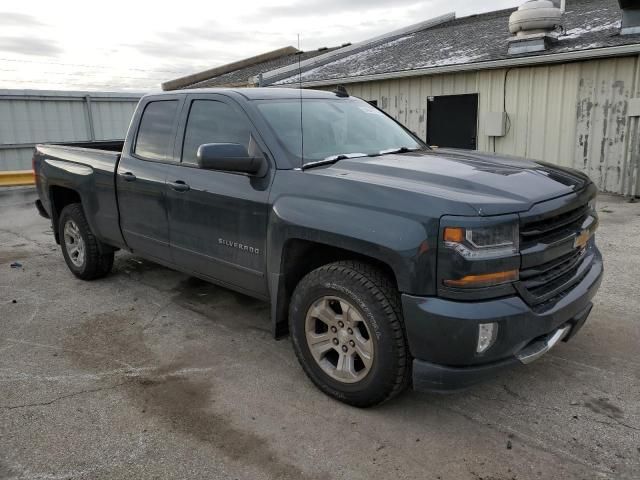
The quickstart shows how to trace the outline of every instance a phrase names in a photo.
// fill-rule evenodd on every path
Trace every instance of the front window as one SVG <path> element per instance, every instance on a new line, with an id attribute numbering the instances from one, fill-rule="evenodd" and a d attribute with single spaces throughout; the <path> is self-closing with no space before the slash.
<path id="1" fill-rule="evenodd" d="M 281 145 L 302 164 L 320 161 L 343 155 L 349 157 L 376 155 L 398 150 L 416 150 L 426 148 L 418 139 L 407 132 L 404 128 L 367 102 L 355 98 L 337 99 L 297 99 L 273 100 L 257 102 L 257 108 L 271 128 Z"/>
<path id="2" fill-rule="evenodd" d="M 251 128 L 246 117 L 235 110 L 228 104 L 213 100 L 194 100 L 191 106 L 185 131 L 182 156 L 182 162 L 186 164 L 197 164 L 197 152 L 200 145 L 212 143 L 237 143 L 249 150 L 251 141 Z"/>

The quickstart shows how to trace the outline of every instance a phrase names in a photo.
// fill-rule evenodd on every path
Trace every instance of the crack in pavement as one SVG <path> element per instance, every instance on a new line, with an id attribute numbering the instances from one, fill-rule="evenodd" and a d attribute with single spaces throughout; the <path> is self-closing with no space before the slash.
<path id="1" fill-rule="evenodd" d="M 592 469 L 594 473 L 597 472 L 607 476 L 614 474 L 615 472 L 608 468 L 604 471 L 599 465 L 588 460 L 581 458 L 557 446 L 548 446 L 546 442 L 526 433 L 509 426 L 499 423 L 494 419 L 486 418 L 480 415 L 475 416 L 465 412 L 460 409 L 443 405 L 439 405 L 440 408 L 457 414 L 471 421 L 485 426 L 493 430 L 501 429 L 504 432 L 511 433 L 518 436 L 521 442 L 536 450 L 544 452 L 553 456 L 557 456 L 575 464 Z"/>
<path id="2" fill-rule="evenodd" d="M 0 409 L 11 410 L 22 408 L 36 407 L 41 406 L 48 406 L 53 404 L 61 400 L 87 394 L 114 389 L 124 385 L 129 382 L 128 380 L 109 387 L 103 387 L 101 388 L 84 390 L 57 397 L 49 401 L 7 406 L 0 406 Z"/>
<path id="3" fill-rule="evenodd" d="M 588 419 L 594 422 L 608 426 L 614 428 L 619 425 L 620 426 L 633 430 L 638 431 L 640 431 L 640 428 L 628 424 L 616 418 L 611 416 L 607 416 L 607 418 L 609 418 L 615 422 L 615 424 L 590 417 L 585 417 Z"/>
<path id="4" fill-rule="evenodd" d="M 94 373 L 85 373 L 62 375 L 39 375 L 13 371 L 9 369 L 0 368 L 0 382 L 30 381 L 35 380 L 52 382 L 61 381 L 98 381 L 106 378 L 118 376 L 129 378 L 136 378 L 156 369 L 156 367 L 142 367 L 134 369 L 118 369 Z M 184 375 L 204 373 L 209 373 L 218 369 L 217 367 L 205 367 L 203 368 L 185 368 L 176 370 L 176 374 Z M 9 374 L 3 374 L 2 370 L 9 371 Z"/>
<path id="5" fill-rule="evenodd" d="M 118 359 L 111 356 L 94 352 L 83 350 L 71 349 L 54 345 L 45 344 L 18 339 L 10 338 L 6 338 L 5 340 L 10 343 L 21 344 L 39 347 L 44 348 L 49 348 L 57 350 L 77 353 L 79 354 L 109 359 L 126 367 L 132 370 L 136 370 L 136 367 L 124 361 Z"/>
<path id="6" fill-rule="evenodd" d="M 57 246 L 52 246 L 56 244 L 46 243 L 42 242 L 5 228 L 0 228 L 0 233 L 4 233 L 12 235 L 22 240 L 35 244 L 39 248 L 50 252 L 58 250 Z"/>

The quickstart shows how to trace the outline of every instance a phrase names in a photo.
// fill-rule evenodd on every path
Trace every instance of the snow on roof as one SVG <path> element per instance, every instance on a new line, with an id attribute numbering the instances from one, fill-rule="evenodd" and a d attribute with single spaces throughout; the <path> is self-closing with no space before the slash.
<path id="1" fill-rule="evenodd" d="M 341 48 L 342 47 L 335 47 L 331 48 L 326 48 L 294 54 L 283 55 L 281 57 L 257 63 L 225 73 L 221 75 L 180 87 L 184 89 L 203 88 L 232 85 L 246 84 L 250 83 L 253 77 L 261 73 L 309 59 Z"/>
<path id="2" fill-rule="evenodd" d="M 303 72 L 301 79 L 298 74 L 276 81 L 274 85 L 291 83 L 336 80 L 367 75 L 386 74 L 392 77 L 395 72 L 517 58 L 525 56 L 537 56 L 640 43 L 640 35 L 619 36 L 621 13 L 617 0 L 568 0 L 563 20 L 565 31 L 560 33 L 558 40 L 547 51 L 515 56 L 508 54 L 510 36 L 508 28 L 509 18 L 514 9 L 504 10 L 460 18 L 376 45 Z"/>

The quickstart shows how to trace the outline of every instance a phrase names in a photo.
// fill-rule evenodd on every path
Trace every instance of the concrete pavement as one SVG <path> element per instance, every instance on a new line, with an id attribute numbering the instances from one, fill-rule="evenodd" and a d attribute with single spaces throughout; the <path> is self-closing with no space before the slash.
<path id="1" fill-rule="evenodd" d="M 0 478 L 23 479 L 179 479 L 486 479 L 592 478 L 623 479 L 640 478 L 640 203 L 631 204 L 618 197 L 601 196 L 599 243 L 606 258 L 606 276 L 590 319 L 578 336 L 530 366 L 517 369 L 463 393 L 444 396 L 410 393 L 377 409 L 358 410 L 333 401 L 314 388 L 300 369 L 288 340 L 275 342 L 269 334 L 269 310 L 266 304 L 158 266 L 126 253 L 118 253 L 113 273 L 104 280 L 88 283 L 75 279 L 67 269 L 47 221 L 38 216 L 29 195 L 0 195 Z M 16 260 L 22 268 L 9 267 Z"/>

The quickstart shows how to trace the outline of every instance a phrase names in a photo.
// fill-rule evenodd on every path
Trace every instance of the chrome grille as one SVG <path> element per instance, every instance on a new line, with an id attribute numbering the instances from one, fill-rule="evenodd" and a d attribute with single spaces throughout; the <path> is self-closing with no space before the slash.
<path id="1" fill-rule="evenodd" d="M 588 271 L 588 267 L 593 259 L 589 246 L 576 248 L 573 243 L 591 214 L 588 204 L 584 203 L 562 211 L 551 211 L 547 214 L 540 215 L 530 221 L 526 218 L 522 219 L 520 230 L 521 252 L 525 268 L 521 269 L 518 289 L 525 300 L 531 305 L 535 305 L 562 297 L 570 288 L 581 280 Z"/>
<path id="2" fill-rule="evenodd" d="M 567 212 L 542 220 L 535 221 L 521 226 L 521 244 L 525 245 L 538 242 L 550 243 L 555 238 L 566 234 L 578 231 L 589 214 L 589 209 L 588 205 L 583 205 Z"/>

